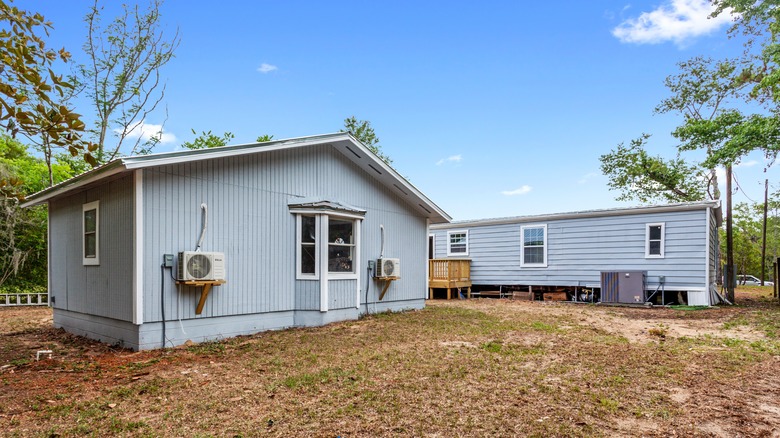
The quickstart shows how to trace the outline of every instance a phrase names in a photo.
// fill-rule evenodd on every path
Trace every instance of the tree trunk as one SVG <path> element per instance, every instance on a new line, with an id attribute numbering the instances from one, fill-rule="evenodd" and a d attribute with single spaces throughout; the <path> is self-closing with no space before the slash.
<path id="1" fill-rule="evenodd" d="M 768 179 L 765 179 L 765 191 L 763 211 L 763 220 L 762 239 L 761 262 L 761 286 L 765 286 L 764 285 L 766 262 L 766 253 L 767 231 L 768 198 Z"/>

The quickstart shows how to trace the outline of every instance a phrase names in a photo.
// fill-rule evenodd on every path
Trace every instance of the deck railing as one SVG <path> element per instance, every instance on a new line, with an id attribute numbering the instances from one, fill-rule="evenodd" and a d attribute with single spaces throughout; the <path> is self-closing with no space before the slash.
<path id="1" fill-rule="evenodd" d="M 470 259 L 429 259 L 429 277 L 428 286 L 430 290 L 430 297 L 433 298 L 433 289 L 438 288 L 442 288 L 447 289 L 448 299 L 450 296 L 450 290 L 456 288 L 466 288 L 470 296 L 471 281 L 470 276 Z"/>
<path id="2" fill-rule="evenodd" d="M 0 294 L 0 307 L 15 306 L 48 306 L 49 302 L 48 293 L 9 293 L 7 294 Z"/>

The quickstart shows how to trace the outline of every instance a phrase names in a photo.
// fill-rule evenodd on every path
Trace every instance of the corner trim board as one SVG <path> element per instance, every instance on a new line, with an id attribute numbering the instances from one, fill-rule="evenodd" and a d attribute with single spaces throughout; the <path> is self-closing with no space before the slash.
<path id="1" fill-rule="evenodd" d="M 143 324 L 143 256 L 144 255 L 143 246 L 144 227 L 143 220 L 143 169 L 136 169 L 134 173 L 133 224 L 133 279 L 132 283 L 133 297 L 133 323 L 137 325 Z"/>

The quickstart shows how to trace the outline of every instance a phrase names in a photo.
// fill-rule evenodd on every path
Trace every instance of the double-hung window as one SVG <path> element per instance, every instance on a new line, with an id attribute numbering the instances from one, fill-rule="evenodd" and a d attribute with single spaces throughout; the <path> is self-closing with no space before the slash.
<path id="1" fill-rule="evenodd" d="M 665 254 L 665 223 L 652 223 L 650 224 L 646 224 L 645 255 L 646 258 L 664 258 Z"/>
<path id="2" fill-rule="evenodd" d="M 317 258 L 317 247 L 318 225 L 317 216 L 301 215 L 297 215 L 298 247 L 298 258 L 297 269 L 299 277 L 309 277 L 316 278 L 318 273 Z"/>
<path id="3" fill-rule="evenodd" d="M 459 230 L 457 231 L 448 231 L 448 243 L 447 256 L 467 256 L 469 252 L 468 243 L 468 230 Z"/>
<path id="4" fill-rule="evenodd" d="M 328 218 L 328 269 L 329 273 L 355 273 L 355 267 L 353 263 L 355 247 L 354 231 L 357 220 L 347 219 Z"/>
<path id="5" fill-rule="evenodd" d="M 83 204 L 82 223 L 82 245 L 83 265 L 99 265 L 100 233 L 99 201 L 95 201 L 89 203 Z"/>
<path id="6" fill-rule="evenodd" d="M 547 267 L 547 225 L 534 225 L 532 226 L 521 226 L 521 245 L 522 249 L 521 260 L 521 266 L 528 267 Z"/>

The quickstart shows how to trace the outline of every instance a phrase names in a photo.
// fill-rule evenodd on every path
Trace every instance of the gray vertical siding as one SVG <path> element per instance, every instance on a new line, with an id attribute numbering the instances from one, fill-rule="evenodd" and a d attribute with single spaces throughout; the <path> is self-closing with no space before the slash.
<path id="1" fill-rule="evenodd" d="M 225 252 L 228 283 L 213 290 L 200 317 L 208 317 L 319 309 L 319 281 L 295 280 L 295 216 L 290 213 L 287 203 L 291 197 L 318 197 L 342 202 L 367 210 L 361 229 L 361 298 L 365 292 L 367 260 L 378 257 L 380 248 L 379 224 L 384 225 L 386 232 L 385 255 L 402 259 L 402 279 L 394 283 L 384 301 L 424 299 L 426 291 L 425 262 L 425 219 L 409 208 L 393 191 L 381 185 L 358 166 L 327 146 L 316 146 L 303 149 L 292 149 L 157 167 L 144 170 L 143 184 L 144 222 L 144 322 L 154 322 L 162 320 L 160 297 L 160 266 L 163 254 L 194 249 L 201 230 L 201 202 L 208 205 L 208 225 L 202 250 Z M 199 290 L 176 286 L 169 277 L 164 279 L 166 291 L 164 295 L 166 320 L 194 318 Z M 355 307 L 356 280 L 330 280 L 329 285 L 329 309 Z M 377 298 L 369 293 L 369 301 Z M 374 282 L 371 293 L 377 292 Z"/>
<path id="2" fill-rule="evenodd" d="M 133 256 L 132 247 L 133 225 L 133 182 L 132 175 L 107 182 L 97 187 L 84 190 L 67 197 L 50 201 L 49 208 L 51 231 L 51 295 L 55 297 L 54 308 L 122 321 L 132 321 L 132 288 Z M 100 266 L 84 266 L 82 260 L 82 204 L 100 200 L 99 221 Z"/>
<path id="3" fill-rule="evenodd" d="M 328 307 L 329 310 L 349 308 L 356 308 L 356 280 L 331 280 L 329 283 L 329 291 L 328 296 L 329 300 Z"/>
<path id="4" fill-rule="evenodd" d="M 648 271 L 648 284 L 654 288 L 660 275 L 666 276 L 666 289 L 705 288 L 706 246 L 706 209 L 696 211 L 685 211 L 555 220 L 465 227 L 453 224 L 449 230 L 468 229 L 472 280 L 474 284 L 518 284 L 566 286 L 585 285 L 597 286 L 600 280 L 599 272 L 606 271 L 643 270 Z M 542 268 L 520 267 L 521 247 L 520 226 L 547 224 L 548 240 L 548 267 Z M 665 257 L 661 259 L 645 259 L 646 223 L 665 222 Z M 437 229 L 435 233 L 436 257 L 447 257 L 447 229 Z"/>
<path id="5" fill-rule="evenodd" d="M 313 280 L 296 280 L 295 295 L 295 310 L 320 310 L 320 282 Z"/>

